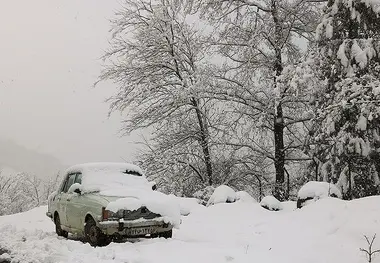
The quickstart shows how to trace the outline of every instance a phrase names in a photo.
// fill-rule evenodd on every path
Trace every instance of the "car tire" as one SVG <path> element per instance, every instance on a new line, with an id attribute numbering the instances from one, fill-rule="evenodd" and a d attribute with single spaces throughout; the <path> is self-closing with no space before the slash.
<path id="1" fill-rule="evenodd" d="M 172 238 L 172 228 L 171 230 L 163 232 L 159 234 L 159 237 L 162 237 L 166 239 L 171 238 Z"/>
<path id="2" fill-rule="evenodd" d="M 55 217 L 54 221 L 55 225 L 55 229 L 58 236 L 61 236 L 67 238 L 68 236 L 68 232 L 63 230 L 62 231 L 60 220 L 60 218 L 58 214 Z"/>
<path id="3" fill-rule="evenodd" d="M 101 230 L 96 226 L 96 223 L 92 217 L 90 217 L 87 221 L 85 227 L 85 237 L 87 242 L 92 246 L 105 246 L 109 244 L 111 240 L 107 235 L 103 234 Z"/>

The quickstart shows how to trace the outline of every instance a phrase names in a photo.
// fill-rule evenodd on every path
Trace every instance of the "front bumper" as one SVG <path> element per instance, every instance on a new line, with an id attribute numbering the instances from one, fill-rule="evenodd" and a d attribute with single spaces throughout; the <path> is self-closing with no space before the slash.
<path id="1" fill-rule="evenodd" d="M 168 231 L 174 227 L 170 224 L 164 222 L 163 218 L 156 218 L 151 220 L 141 219 L 129 221 L 121 219 L 117 221 L 116 220 L 104 221 L 99 222 L 99 227 L 104 234 L 109 235 L 132 236 L 130 237 L 137 236 L 144 236 L 148 234 L 156 234 Z"/>

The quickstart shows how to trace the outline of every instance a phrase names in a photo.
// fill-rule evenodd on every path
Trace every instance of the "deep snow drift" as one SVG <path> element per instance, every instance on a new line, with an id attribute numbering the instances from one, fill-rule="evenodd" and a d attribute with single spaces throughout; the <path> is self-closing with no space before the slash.
<path id="1" fill-rule="evenodd" d="M 276 212 L 265 210 L 259 204 L 251 202 L 240 202 L 228 204 L 217 204 L 209 207 L 193 206 L 188 216 L 182 218 L 182 223 L 179 230 L 175 230 L 173 239 L 153 239 L 130 243 L 111 243 L 108 247 L 95 248 L 74 239 L 58 238 L 54 231 L 54 225 L 45 215 L 46 207 L 37 208 L 25 213 L 0 217 L 0 247 L 10 250 L 12 257 L 19 262 L 42 262 L 46 263 L 71 262 L 86 262 L 171 263 L 197 263 L 250 262 L 271 263 L 275 262 L 290 263 L 327 263 L 348 262 L 352 263 L 367 262 L 365 256 L 358 248 L 367 248 L 363 234 L 371 236 L 377 232 L 379 237 L 374 244 L 374 248 L 380 249 L 380 197 L 371 197 L 348 202 L 333 198 L 322 199 L 301 209 L 295 209 L 295 204 L 291 202 L 284 203 L 282 211 Z M 373 262 L 380 262 L 380 254 Z"/>

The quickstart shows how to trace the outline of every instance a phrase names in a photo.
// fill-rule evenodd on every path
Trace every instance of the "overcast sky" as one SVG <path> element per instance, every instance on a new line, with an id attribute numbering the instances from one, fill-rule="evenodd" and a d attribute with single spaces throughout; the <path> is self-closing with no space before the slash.
<path id="1" fill-rule="evenodd" d="M 138 136 L 119 138 L 117 134 L 121 126 L 119 114 L 114 114 L 110 120 L 107 116 L 108 106 L 103 100 L 116 92 L 115 87 L 111 84 L 103 84 L 94 89 L 92 85 L 99 74 L 101 63 L 99 59 L 108 44 L 110 23 L 107 19 L 112 18 L 114 11 L 120 7 L 118 0 L 1 0 L 0 5 L 0 139 L 9 138 L 22 145 L 40 152 L 49 153 L 60 159 L 65 164 L 71 164 L 90 161 L 121 161 L 121 156 L 130 161 L 134 152 L 132 143 Z"/>

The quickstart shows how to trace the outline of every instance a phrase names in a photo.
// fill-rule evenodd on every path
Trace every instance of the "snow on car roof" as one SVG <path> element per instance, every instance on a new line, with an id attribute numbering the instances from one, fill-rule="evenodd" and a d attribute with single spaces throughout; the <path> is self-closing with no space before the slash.
<path id="1" fill-rule="evenodd" d="M 152 184 L 146 178 L 142 170 L 136 165 L 125 163 L 83 163 L 85 164 L 80 164 L 70 167 L 66 172 L 67 174 L 74 173 L 82 173 L 81 187 L 83 192 L 97 192 L 101 195 L 112 196 L 125 196 L 129 192 L 131 188 L 135 189 L 136 188 L 152 191 Z"/>
<path id="2" fill-rule="evenodd" d="M 120 172 L 133 174 L 142 176 L 144 174 L 140 167 L 136 165 L 127 163 L 107 162 L 98 162 L 96 163 L 87 163 L 79 164 L 72 166 L 66 170 L 66 173 L 81 173 L 102 172 L 107 172 L 105 173 L 114 172 Z"/>

